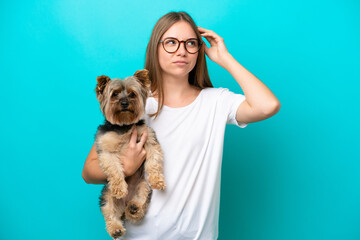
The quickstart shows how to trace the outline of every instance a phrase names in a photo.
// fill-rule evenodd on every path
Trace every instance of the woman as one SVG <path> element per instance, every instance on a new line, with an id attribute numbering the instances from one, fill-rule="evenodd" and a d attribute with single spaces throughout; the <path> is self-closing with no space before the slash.
<path id="1" fill-rule="evenodd" d="M 138 225 L 127 223 L 126 239 L 216 239 L 218 235 L 218 222 L 221 166 L 223 143 L 226 122 L 244 127 L 249 123 L 260 121 L 269 118 L 280 110 L 280 102 L 268 88 L 234 59 L 227 50 L 222 38 L 212 31 L 196 26 L 191 17 L 185 12 L 170 12 L 159 19 L 154 28 L 147 48 L 145 68 L 149 70 L 152 83 L 151 87 L 153 96 L 147 100 L 146 111 L 150 116 L 146 119 L 148 124 L 154 129 L 164 153 L 164 174 L 166 179 L 167 187 L 165 191 L 154 190 L 149 208 L 142 222 Z M 227 70 L 239 84 L 245 95 L 235 94 L 223 88 L 212 88 L 206 65 L 205 54 L 213 61 Z M 147 137 L 144 133 L 139 143 L 136 142 L 136 134 L 134 130 L 124 161 L 125 174 L 130 177 L 142 163 L 146 155 L 143 144 Z M 83 172 L 83 178 L 88 183 L 98 184 L 106 182 L 106 176 L 99 167 L 96 152 L 93 146 L 86 160 Z M 211 46 L 207 47 L 200 37 L 205 37 Z"/>

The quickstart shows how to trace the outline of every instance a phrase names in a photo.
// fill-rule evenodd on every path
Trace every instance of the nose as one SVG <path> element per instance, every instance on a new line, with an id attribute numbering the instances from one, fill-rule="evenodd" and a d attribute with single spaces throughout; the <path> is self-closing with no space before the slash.
<path id="1" fill-rule="evenodd" d="M 120 101 L 120 104 L 123 109 L 125 109 L 129 106 L 129 102 L 127 98 L 122 98 L 118 101 Z"/>
<path id="2" fill-rule="evenodd" d="M 179 48 L 176 53 L 179 55 L 185 55 L 187 52 L 185 48 L 185 41 L 183 41 L 178 44 L 180 44 Z"/>

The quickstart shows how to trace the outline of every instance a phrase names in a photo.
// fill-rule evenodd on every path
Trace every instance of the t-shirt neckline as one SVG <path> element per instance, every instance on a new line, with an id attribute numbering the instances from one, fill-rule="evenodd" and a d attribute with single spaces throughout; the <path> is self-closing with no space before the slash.
<path id="1" fill-rule="evenodd" d="M 172 110 L 172 111 L 188 109 L 189 108 L 196 104 L 197 101 L 199 101 L 201 95 L 204 89 L 201 89 L 201 90 L 198 95 L 192 102 L 185 106 L 181 107 L 172 107 L 165 105 L 164 104 L 162 110 Z M 152 97 L 157 104 L 158 104 L 158 101 L 153 97 Z"/>

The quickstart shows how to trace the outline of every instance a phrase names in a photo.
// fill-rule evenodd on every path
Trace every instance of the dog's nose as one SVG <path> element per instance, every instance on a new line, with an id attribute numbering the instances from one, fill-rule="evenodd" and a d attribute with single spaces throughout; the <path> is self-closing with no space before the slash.
<path id="1" fill-rule="evenodd" d="M 127 108 L 129 106 L 129 102 L 127 98 L 121 98 L 120 100 L 120 104 L 122 108 Z"/>

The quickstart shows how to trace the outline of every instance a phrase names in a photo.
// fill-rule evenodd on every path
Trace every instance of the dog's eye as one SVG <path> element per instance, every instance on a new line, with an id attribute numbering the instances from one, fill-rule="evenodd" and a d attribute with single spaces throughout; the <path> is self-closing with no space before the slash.
<path id="1" fill-rule="evenodd" d="M 118 94 L 118 92 L 113 92 L 112 97 L 116 97 Z"/>
<path id="2" fill-rule="evenodd" d="M 136 96 L 134 92 L 131 92 L 129 95 L 130 98 L 134 98 Z"/>

